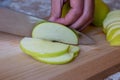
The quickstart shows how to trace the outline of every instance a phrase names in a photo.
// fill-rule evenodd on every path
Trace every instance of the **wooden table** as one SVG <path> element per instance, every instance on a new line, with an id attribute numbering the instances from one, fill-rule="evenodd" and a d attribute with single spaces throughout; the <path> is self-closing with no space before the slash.
<path id="1" fill-rule="evenodd" d="M 85 80 L 92 76 L 105 70 L 120 63 L 120 47 L 110 47 L 108 43 L 105 39 L 105 35 L 104 34 L 100 28 L 96 28 L 92 26 L 89 27 L 89 28 L 84 31 L 84 32 L 93 38 L 96 42 L 96 44 L 94 45 L 80 45 L 81 49 L 80 55 L 73 61 L 71 63 L 63 65 L 54 65 L 46 64 L 37 61 L 22 52 L 19 46 L 19 43 L 20 41 L 23 37 L 13 35 L 1 32 L 0 33 L 0 80 Z"/>

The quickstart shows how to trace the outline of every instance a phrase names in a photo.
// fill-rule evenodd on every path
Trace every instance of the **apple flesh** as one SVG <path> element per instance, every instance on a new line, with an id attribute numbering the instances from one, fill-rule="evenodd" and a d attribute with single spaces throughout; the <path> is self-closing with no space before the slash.
<path id="1" fill-rule="evenodd" d="M 33 29 L 32 36 L 34 38 L 42 39 L 47 40 L 61 42 L 69 44 L 78 44 L 78 37 L 76 33 L 71 29 L 67 27 L 66 27 L 63 25 L 55 23 L 49 22 L 45 22 L 43 23 L 42 23 L 38 25 Z"/>
<path id="2" fill-rule="evenodd" d="M 66 53 L 67 51 L 68 53 L 69 45 L 55 42 L 48 41 L 40 39 L 28 38 L 23 38 L 20 43 L 21 49 L 26 53 L 33 56 L 36 55 L 42 57 L 52 57 L 59 56 Z"/>

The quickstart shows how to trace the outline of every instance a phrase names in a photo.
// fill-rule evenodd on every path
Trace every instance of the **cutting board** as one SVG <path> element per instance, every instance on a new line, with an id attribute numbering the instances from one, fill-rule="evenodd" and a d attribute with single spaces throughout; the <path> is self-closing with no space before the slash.
<path id="1" fill-rule="evenodd" d="M 96 41 L 96 44 L 94 45 L 79 45 L 81 49 L 79 56 L 73 61 L 67 64 L 61 65 L 52 65 L 39 62 L 35 60 L 31 57 L 27 55 L 22 52 L 19 46 L 19 43 L 20 41 L 23 37 L 18 36 L 6 33 L 0 32 L 0 80 L 85 80 L 92 76 L 96 75 L 96 74 L 101 72 L 107 69 L 120 63 L 120 47 L 111 47 L 105 38 L 105 34 L 103 33 L 101 28 L 96 27 L 92 26 L 89 26 L 86 30 L 82 31 L 91 37 Z"/>

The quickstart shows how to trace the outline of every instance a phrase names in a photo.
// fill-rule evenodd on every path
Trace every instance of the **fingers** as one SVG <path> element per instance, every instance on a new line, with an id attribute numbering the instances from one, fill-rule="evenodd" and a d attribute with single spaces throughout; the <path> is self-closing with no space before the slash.
<path id="1" fill-rule="evenodd" d="M 70 26 L 70 27 L 75 29 L 82 30 L 89 24 L 91 23 L 93 18 L 94 12 L 94 0 L 84 0 L 84 10 L 82 16 L 80 17 L 79 18 L 75 23 Z"/>
<path id="2" fill-rule="evenodd" d="M 57 22 L 65 25 L 69 25 L 72 24 L 82 15 L 84 4 L 84 0 L 70 0 L 70 4 L 71 8 L 67 15 L 66 14 L 65 18 L 60 18 L 55 21 Z"/>
<path id="3" fill-rule="evenodd" d="M 59 18 L 60 18 L 61 14 L 61 9 L 63 5 L 63 2 L 64 4 L 65 0 L 52 0 L 51 13 L 51 17 L 50 15 L 49 21 L 54 21 Z"/>

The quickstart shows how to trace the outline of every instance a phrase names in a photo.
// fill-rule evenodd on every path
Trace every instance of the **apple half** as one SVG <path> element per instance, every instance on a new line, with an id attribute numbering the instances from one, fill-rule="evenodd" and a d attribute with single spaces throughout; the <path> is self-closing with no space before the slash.
<path id="1" fill-rule="evenodd" d="M 63 25 L 55 23 L 49 22 L 46 22 L 39 24 L 33 29 L 32 36 L 34 38 L 42 39 L 47 40 L 61 42 L 69 44 L 78 44 L 78 37 L 76 33 L 71 29 Z"/>
<path id="2" fill-rule="evenodd" d="M 24 38 L 23 38 L 20 43 L 20 46 L 23 51 L 28 54 L 32 56 L 48 57 L 54 57 L 62 55 L 68 52 L 69 48 L 69 46 L 70 45 L 61 43 L 53 42 L 45 40 L 32 38 L 26 38 L 28 37 Z"/>

